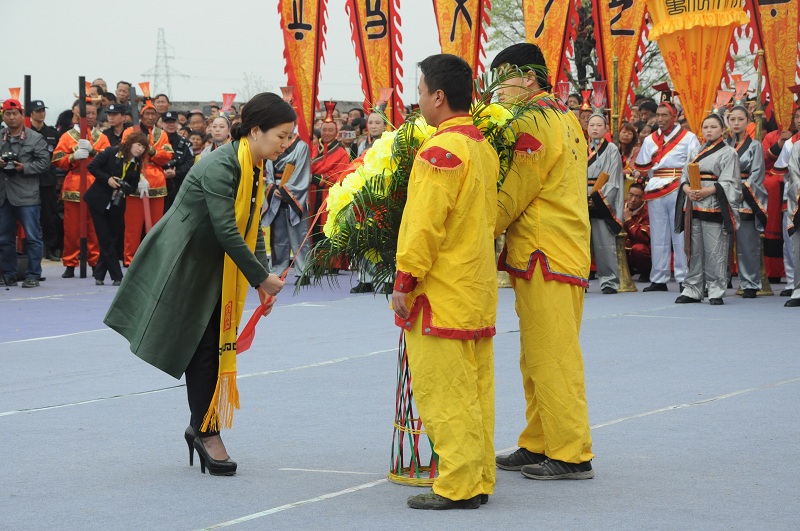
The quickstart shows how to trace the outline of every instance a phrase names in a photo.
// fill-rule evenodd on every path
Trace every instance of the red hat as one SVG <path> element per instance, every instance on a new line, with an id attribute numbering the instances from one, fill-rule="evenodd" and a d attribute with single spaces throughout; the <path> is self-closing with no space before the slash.
<path id="1" fill-rule="evenodd" d="M 581 90 L 582 100 L 582 104 L 579 111 L 593 111 L 592 107 L 590 103 L 590 99 L 592 94 L 592 89 Z"/>
<path id="2" fill-rule="evenodd" d="M 324 102 L 326 113 L 326 115 L 324 119 L 324 123 L 334 123 L 333 112 L 336 107 L 336 102 L 329 101 Z"/>
<path id="3" fill-rule="evenodd" d="M 5 112 L 9 110 L 14 109 L 19 110 L 22 114 L 23 110 L 23 107 L 19 100 L 15 99 L 8 99 L 3 102 L 2 107 L 2 111 Z"/>

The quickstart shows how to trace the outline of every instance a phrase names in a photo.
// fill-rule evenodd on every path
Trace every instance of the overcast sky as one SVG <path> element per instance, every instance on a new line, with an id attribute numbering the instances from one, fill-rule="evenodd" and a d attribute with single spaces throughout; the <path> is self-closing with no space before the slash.
<path id="1" fill-rule="evenodd" d="M 71 105 L 78 87 L 78 76 L 85 75 L 88 82 L 102 76 L 111 90 L 120 79 L 135 83 L 150 80 L 143 74 L 155 67 L 158 29 L 163 28 L 173 58 L 168 61 L 172 71 L 187 77 L 171 77 L 171 99 L 178 101 L 221 101 L 222 92 L 242 93 L 246 74 L 262 78 L 266 89 L 280 94 L 279 87 L 285 85 L 283 46 L 276 0 L 194 0 L 190 1 L 142 0 L 123 2 L 116 0 L 94 3 L 87 10 L 62 0 L 17 1 L 3 0 L 3 38 L 6 43 L 13 43 L 14 53 L 6 53 L 0 80 L 0 100 L 9 97 L 7 88 L 22 86 L 25 73 L 32 75 L 32 99 L 43 99 L 50 109 L 48 123 L 54 122 L 57 113 Z M 326 62 L 321 70 L 320 99 L 363 100 L 350 34 L 349 20 L 344 8 L 345 0 L 329 0 Z M 402 0 L 401 8 L 405 103 L 416 102 L 415 65 L 429 55 L 440 52 L 431 0 Z"/>

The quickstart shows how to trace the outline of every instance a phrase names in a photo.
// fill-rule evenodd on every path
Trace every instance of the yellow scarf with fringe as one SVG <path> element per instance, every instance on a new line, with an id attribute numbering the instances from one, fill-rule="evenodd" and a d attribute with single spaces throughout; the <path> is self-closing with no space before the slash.
<path id="1" fill-rule="evenodd" d="M 236 383 L 236 340 L 246 297 L 250 287 L 249 283 L 229 255 L 225 254 L 222 287 L 219 352 L 220 356 L 217 385 L 208 410 L 204 418 L 201 429 L 205 431 L 217 431 L 231 428 L 235 409 L 240 409 L 239 395 Z M 261 230 L 258 216 L 264 200 L 263 161 L 259 161 L 257 166 L 260 171 L 257 191 L 254 205 L 252 196 L 254 173 L 254 166 L 247 138 L 242 136 L 238 150 L 238 159 L 241 170 L 241 176 L 235 198 L 234 207 L 237 228 L 251 251 L 255 249 L 258 231 Z M 247 225 L 252 207 L 254 210 L 253 219 L 248 231 Z"/>

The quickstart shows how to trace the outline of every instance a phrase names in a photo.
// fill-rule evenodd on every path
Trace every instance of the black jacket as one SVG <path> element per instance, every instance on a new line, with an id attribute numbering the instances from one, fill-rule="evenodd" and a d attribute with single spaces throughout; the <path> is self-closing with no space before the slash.
<path id="1" fill-rule="evenodd" d="M 177 133 L 168 133 L 168 138 L 174 153 L 173 157 L 166 166 L 166 168 L 175 168 L 177 174 L 174 178 L 179 186 L 194 164 L 194 155 L 192 154 L 190 142 Z"/>
<path id="2" fill-rule="evenodd" d="M 45 138 L 50 156 L 52 157 L 54 150 L 57 145 L 60 138 L 60 133 L 54 127 L 43 124 L 42 129 L 37 129 L 31 125 L 32 130 L 37 132 Z M 51 163 L 49 170 L 40 174 L 39 181 L 39 186 L 44 187 L 48 186 L 55 187 L 57 182 L 56 178 L 56 174 L 59 169 Z"/>
<path id="3" fill-rule="evenodd" d="M 119 147 L 109 147 L 97 155 L 88 165 L 88 170 L 95 178 L 94 182 L 85 193 L 84 200 L 93 211 L 101 212 L 108 208 L 122 213 L 124 202 L 117 207 L 110 203 L 115 190 L 107 183 L 110 177 L 121 177 L 124 166 Z M 132 163 L 125 175 L 124 180 L 128 185 L 130 191 L 136 190 L 140 178 L 141 162 L 134 158 Z"/>

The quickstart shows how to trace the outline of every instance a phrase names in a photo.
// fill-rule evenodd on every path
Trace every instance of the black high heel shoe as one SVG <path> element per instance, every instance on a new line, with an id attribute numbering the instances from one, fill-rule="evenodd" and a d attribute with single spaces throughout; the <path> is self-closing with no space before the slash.
<path id="1" fill-rule="evenodd" d="M 235 474 L 237 469 L 237 463 L 229 459 L 223 460 L 222 461 L 213 459 L 206 450 L 199 436 L 194 438 L 193 445 L 195 450 L 197 450 L 200 461 L 201 469 L 201 473 L 204 473 L 207 466 L 210 475 L 230 476 Z"/>
<path id="2" fill-rule="evenodd" d="M 184 435 L 189 451 L 189 460 L 190 466 L 193 466 L 193 461 L 194 451 L 193 442 L 196 435 L 194 430 L 192 426 L 188 426 L 186 430 Z"/>

